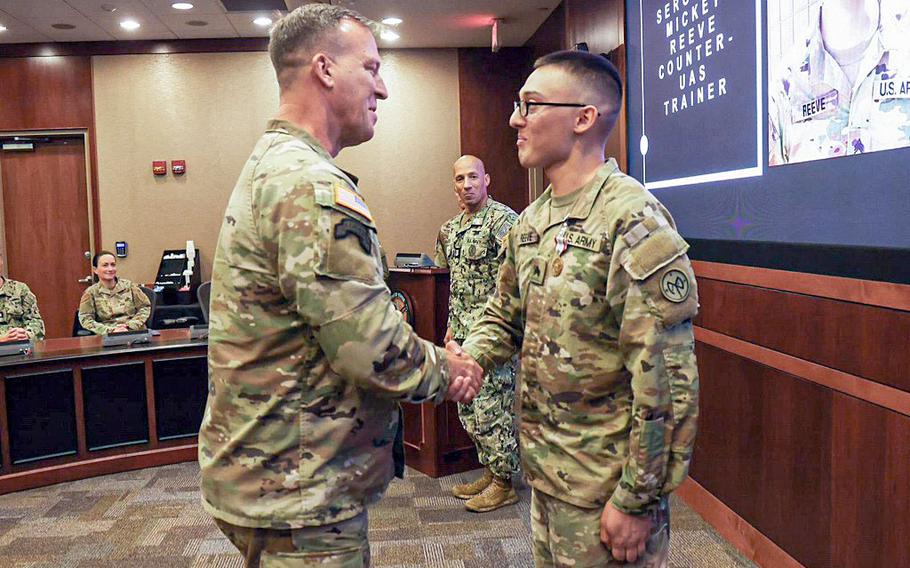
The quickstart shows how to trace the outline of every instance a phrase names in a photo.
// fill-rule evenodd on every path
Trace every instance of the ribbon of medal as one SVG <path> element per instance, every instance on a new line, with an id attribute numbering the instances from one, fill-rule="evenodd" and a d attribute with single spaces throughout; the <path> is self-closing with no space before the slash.
<path id="1" fill-rule="evenodd" d="M 564 222 L 561 227 L 555 238 L 555 250 L 557 255 L 560 256 L 567 249 L 568 245 L 566 237 L 568 232 L 568 222 Z"/>

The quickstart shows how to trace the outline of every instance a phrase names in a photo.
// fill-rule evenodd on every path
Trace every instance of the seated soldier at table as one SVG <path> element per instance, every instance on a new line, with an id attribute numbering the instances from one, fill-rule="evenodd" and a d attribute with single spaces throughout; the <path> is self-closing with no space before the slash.
<path id="1" fill-rule="evenodd" d="M 40 340 L 44 338 L 45 332 L 45 326 L 40 314 L 35 296 L 26 284 L 0 276 L 0 342 L 23 340 L 29 339 Z M 0 255 L 0 273 L 3 269 L 3 259 Z"/>
<path id="2" fill-rule="evenodd" d="M 92 262 L 96 283 L 89 287 L 82 296 L 79 307 L 79 322 L 83 328 L 98 335 L 144 329 L 151 311 L 149 299 L 139 286 L 125 279 L 117 277 L 116 259 L 112 252 L 102 251 L 93 257 Z"/>

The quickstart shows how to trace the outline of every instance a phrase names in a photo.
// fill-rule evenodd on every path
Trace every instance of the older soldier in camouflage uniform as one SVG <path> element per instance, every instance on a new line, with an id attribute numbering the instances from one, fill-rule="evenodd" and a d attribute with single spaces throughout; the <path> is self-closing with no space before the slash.
<path id="1" fill-rule="evenodd" d="M 488 197 L 489 176 L 482 161 L 474 156 L 466 155 L 458 159 L 453 166 L 455 192 L 464 207 L 463 212 L 446 222 L 440 230 L 436 245 L 435 261 L 440 266 L 450 268 L 449 322 L 446 340 L 463 341 L 487 300 L 495 290 L 502 241 L 518 217 L 512 209 Z M 471 403 L 457 405 L 460 421 L 476 445 L 480 462 L 485 468 L 483 475 L 475 482 L 453 486 L 453 495 L 466 500 L 466 509 L 476 512 L 486 512 L 517 502 L 518 497 L 512 486 L 512 477 L 518 470 L 518 454 L 512 409 L 514 399 L 515 365 L 510 361 L 486 374 L 481 390 Z"/>
<path id="2" fill-rule="evenodd" d="M 97 282 L 85 290 L 81 298 L 79 308 L 79 322 L 84 329 L 98 335 L 144 329 L 150 315 L 151 307 L 149 299 L 139 287 L 128 280 L 117 277 L 116 257 L 108 251 L 102 251 L 94 256 L 92 263 Z"/>
<path id="3" fill-rule="evenodd" d="M 45 334 L 45 326 L 40 314 L 35 296 L 26 284 L 0 276 L 0 342 L 26 340 L 26 339 L 39 340 L 43 339 Z M 0 273 L 3 269 L 3 258 L 0 256 Z"/>
<path id="4" fill-rule="evenodd" d="M 462 347 L 488 369 L 507 360 L 520 347 L 522 364 L 519 379 L 520 444 L 524 469 L 532 489 L 532 528 L 535 557 L 538 567 L 667 566 L 669 531 L 668 495 L 686 476 L 696 429 L 698 383 L 691 320 L 697 309 L 695 281 L 683 241 L 666 209 L 636 181 L 620 172 L 612 159 L 604 163 L 605 142 L 621 105 L 621 84 L 617 71 L 605 58 L 582 52 L 558 52 L 540 59 L 523 87 L 509 123 L 516 129 L 519 160 L 526 167 L 542 167 L 553 184 L 521 214 L 507 237 L 496 291 Z"/>
<path id="5" fill-rule="evenodd" d="M 476 364 L 419 338 L 394 309 L 382 273 L 379 243 L 372 214 L 358 192 L 355 177 L 339 169 L 332 159 L 342 149 L 372 138 L 377 100 L 388 96 L 379 72 L 380 57 L 367 21 L 353 11 L 324 4 L 303 5 L 276 24 L 271 31 L 270 54 L 279 82 L 280 108 L 245 165 L 229 201 L 214 258 L 209 347 L 210 391 L 199 440 L 203 506 L 245 557 L 247 567 L 337 566 L 346 568 L 369 565 L 366 505 L 379 499 L 393 475 L 392 446 L 398 424 L 399 400 L 440 402 L 446 396 L 458 402 L 470 400 L 479 388 L 482 372 Z"/>
<path id="6" fill-rule="evenodd" d="M 821 7 L 810 36 L 787 58 L 778 78 L 769 86 L 770 154 L 769 163 L 773 165 L 808 161 L 910 146 L 910 45 L 905 32 L 891 22 L 895 15 L 886 18 L 879 3 L 853 0 L 827 0 Z M 905 18 L 910 13 L 903 7 Z"/>

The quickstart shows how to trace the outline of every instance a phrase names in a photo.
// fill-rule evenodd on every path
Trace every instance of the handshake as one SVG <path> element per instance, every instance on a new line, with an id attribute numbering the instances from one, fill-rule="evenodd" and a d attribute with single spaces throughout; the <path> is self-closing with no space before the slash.
<path id="1" fill-rule="evenodd" d="M 482 383 L 483 370 L 476 361 L 464 352 L 457 342 L 449 340 L 446 345 L 446 356 L 450 380 L 446 398 L 455 402 L 470 403 L 479 391 Z"/>

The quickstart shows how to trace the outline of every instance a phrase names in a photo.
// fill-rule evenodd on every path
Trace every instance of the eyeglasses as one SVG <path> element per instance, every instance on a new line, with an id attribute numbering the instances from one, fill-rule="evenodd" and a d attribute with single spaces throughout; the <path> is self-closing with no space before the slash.
<path id="1" fill-rule="evenodd" d="M 530 107 L 535 106 L 573 107 L 577 107 L 581 108 L 594 105 L 579 103 L 542 102 L 532 102 L 521 100 L 517 101 L 514 101 L 514 110 L 518 110 L 520 115 L 523 117 L 527 117 L 530 111 Z M 598 110 L 598 116 L 602 115 Z"/>

